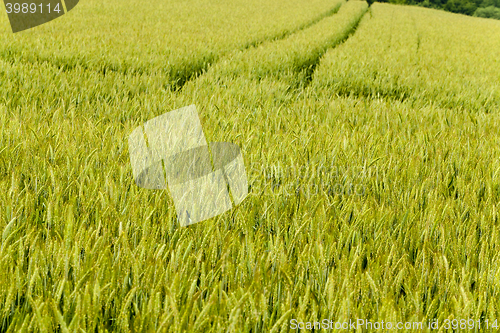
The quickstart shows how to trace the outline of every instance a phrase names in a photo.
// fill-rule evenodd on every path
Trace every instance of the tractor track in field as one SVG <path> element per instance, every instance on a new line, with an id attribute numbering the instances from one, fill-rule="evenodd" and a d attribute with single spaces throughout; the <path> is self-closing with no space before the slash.
<path id="1" fill-rule="evenodd" d="M 370 10 L 368 4 L 363 1 L 351 1 L 343 5 L 341 11 L 336 15 L 320 23 L 316 26 L 311 26 L 309 30 L 303 30 L 300 34 L 290 35 L 288 39 L 270 42 L 257 48 L 235 52 L 219 62 L 222 67 L 213 66 L 212 75 L 221 78 L 226 77 L 230 80 L 239 77 L 246 77 L 251 80 L 259 81 L 265 77 L 285 82 L 290 85 L 290 91 L 306 88 L 314 78 L 314 74 L 324 55 L 347 41 L 356 31 L 361 21 Z"/>
<path id="2" fill-rule="evenodd" d="M 361 21 L 367 13 L 368 13 L 372 10 L 369 6 L 368 8 L 357 20 L 350 31 L 341 39 L 339 40 L 330 47 L 322 52 L 315 62 L 313 62 L 307 70 L 306 68 L 306 72 L 303 85 L 304 88 L 308 87 L 311 83 L 314 77 L 314 74 L 323 57 L 327 52 L 340 46 L 346 42 L 349 38 L 355 34 L 358 27 Z"/>

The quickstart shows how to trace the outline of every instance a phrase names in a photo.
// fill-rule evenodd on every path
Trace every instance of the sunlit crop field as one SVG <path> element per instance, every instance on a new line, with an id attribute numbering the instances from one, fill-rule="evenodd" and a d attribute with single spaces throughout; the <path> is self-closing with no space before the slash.
<path id="1" fill-rule="evenodd" d="M 375 322 L 422 322 L 425 332 L 428 321 L 436 320 L 444 332 L 447 319 L 474 319 L 483 323 L 500 319 L 500 229 L 497 210 L 500 200 L 500 22 L 425 9 L 356 1 L 162 1 L 155 5 L 132 0 L 107 2 L 87 0 L 59 19 L 23 33 L 11 34 L 5 13 L 0 19 L 0 331 L 293 332 L 293 322 L 368 320 Z M 169 191 L 139 189 L 134 183 L 128 153 L 128 134 L 146 121 L 165 112 L 196 103 L 207 140 L 234 142 L 242 148 L 249 184 L 249 195 L 237 208 L 211 219 L 181 229 Z"/>

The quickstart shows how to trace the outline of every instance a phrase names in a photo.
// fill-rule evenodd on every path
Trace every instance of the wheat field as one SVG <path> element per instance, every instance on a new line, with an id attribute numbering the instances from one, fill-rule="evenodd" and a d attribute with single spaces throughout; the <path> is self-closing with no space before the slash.
<path id="1" fill-rule="evenodd" d="M 496 206 L 500 203 L 500 62 L 500 21 L 464 16 L 430 9 L 357 1 L 304 0 L 252 1 L 163 0 L 156 2 L 86 0 L 65 16 L 24 33 L 12 34 L 5 14 L 0 17 L 0 332 L 297 332 L 292 323 L 322 321 L 439 322 L 437 331 L 447 331 L 446 321 L 469 319 L 483 324 L 467 329 L 480 331 L 500 317 L 500 225 Z M 241 148 L 247 172 L 250 195 L 230 212 L 185 228 L 180 227 L 169 191 L 139 189 L 134 183 L 128 152 L 128 134 L 146 121 L 165 112 L 196 103 L 207 140 L 233 142 Z M 365 327 L 343 331 L 373 331 Z M 433 331 L 424 323 L 422 331 Z"/>

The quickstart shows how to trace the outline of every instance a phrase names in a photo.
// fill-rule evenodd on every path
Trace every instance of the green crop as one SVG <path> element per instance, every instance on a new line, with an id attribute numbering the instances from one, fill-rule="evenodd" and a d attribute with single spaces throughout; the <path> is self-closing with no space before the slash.
<path id="1" fill-rule="evenodd" d="M 500 202 L 498 84 L 499 22 L 425 9 L 362 2 L 294 1 L 287 6 L 252 0 L 242 8 L 223 2 L 195 1 L 222 21 L 208 19 L 197 26 L 214 24 L 206 36 L 196 29 L 183 32 L 177 41 L 155 23 L 165 19 L 152 7 L 134 17 L 132 1 L 106 3 L 89 0 L 67 15 L 25 34 L 1 34 L 0 62 L 0 331 L 291 332 L 291 320 L 309 322 L 327 319 L 338 322 L 361 319 L 389 322 L 425 322 L 437 319 L 442 330 L 446 319 L 470 319 L 492 321 L 500 317 L 500 229 L 497 206 Z M 197 105 L 207 141 L 230 141 L 242 148 L 249 184 L 249 196 L 236 208 L 209 220 L 181 229 L 168 191 L 145 190 L 135 185 L 129 160 L 127 138 L 133 129 L 154 117 L 191 103 Z M 204 59 L 203 39 L 207 50 L 215 54 L 200 72 L 175 87 L 170 70 L 184 69 L 189 59 Z M 184 14 L 169 23 L 181 32 L 188 17 L 204 18 L 203 13 L 187 10 L 194 2 L 168 1 L 168 5 Z M 253 17 L 248 26 L 227 15 L 233 11 L 237 17 Z M 166 47 L 180 51 L 183 44 L 186 50 L 167 57 Z M 116 9 L 91 14 L 93 6 Z M 82 27 L 95 19 L 96 23 L 85 34 Z M 137 23 L 125 30 L 121 19 Z M 130 2 L 128 15 L 121 10 Z M 155 19 L 143 21 L 147 12 Z M 109 38 L 99 42 L 105 31 Z"/>

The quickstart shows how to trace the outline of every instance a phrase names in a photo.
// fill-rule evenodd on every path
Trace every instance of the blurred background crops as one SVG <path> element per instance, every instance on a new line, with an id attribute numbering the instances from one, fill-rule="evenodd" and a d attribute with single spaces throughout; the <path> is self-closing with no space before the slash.
<path id="1" fill-rule="evenodd" d="M 417 321 L 452 318 L 495 319 L 499 317 L 500 235 L 497 207 L 500 197 L 498 56 L 500 49 L 498 21 L 464 17 L 434 10 L 358 2 L 312 1 L 244 2 L 164 1 L 155 6 L 132 1 L 106 3 L 88 0 L 60 19 L 30 31 L 12 35 L 8 29 L 6 15 L 0 16 L 0 226 L 0 331 L 102 331 L 277 332 L 290 330 L 290 321 L 330 320 Z M 197 104 L 207 141 L 232 141 L 242 148 L 249 180 L 249 197 L 234 210 L 184 229 L 179 227 L 168 191 L 150 191 L 135 186 L 129 161 L 127 138 L 131 131 L 148 119 L 192 103 Z"/>

